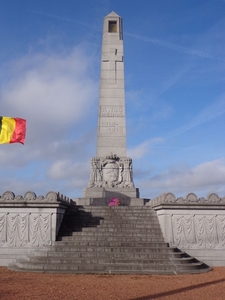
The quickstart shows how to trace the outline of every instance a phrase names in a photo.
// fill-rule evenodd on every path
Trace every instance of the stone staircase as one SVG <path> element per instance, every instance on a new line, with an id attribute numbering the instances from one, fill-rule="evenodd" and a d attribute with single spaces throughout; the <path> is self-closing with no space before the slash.
<path id="1" fill-rule="evenodd" d="M 123 206 L 118 207 L 96 206 L 90 206 L 80 207 L 74 206 L 74 208 L 70 209 L 65 216 L 59 233 L 58 240 L 51 246 L 46 246 L 39 250 L 35 250 L 33 254 L 22 259 L 17 260 L 14 265 L 9 266 L 9 268 L 18 271 L 62 273 L 83 273 L 126 274 L 169 274 L 198 273 L 210 271 L 212 269 L 208 266 L 176 248 L 169 247 L 164 241 L 156 213 L 151 207 L 139 206 L 141 207 Z"/>

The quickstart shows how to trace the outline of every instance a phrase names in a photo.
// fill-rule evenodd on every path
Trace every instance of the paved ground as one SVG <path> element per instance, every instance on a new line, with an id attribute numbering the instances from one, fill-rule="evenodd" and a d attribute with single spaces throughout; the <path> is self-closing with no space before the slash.
<path id="1" fill-rule="evenodd" d="M 165 299 L 181 300 L 185 299 L 204 300 L 225 300 L 225 267 L 217 267 L 212 271 L 207 273 L 192 275 L 172 275 L 168 276 L 160 275 L 87 275 L 63 274 L 22 273 L 10 271 L 4 267 L 0 267 L 0 299 L 9 300 L 21 299 L 22 300 L 41 300 L 45 299 L 52 300 L 58 299 L 63 300 L 95 300 L 99 299 L 110 300 L 134 300 Z"/>

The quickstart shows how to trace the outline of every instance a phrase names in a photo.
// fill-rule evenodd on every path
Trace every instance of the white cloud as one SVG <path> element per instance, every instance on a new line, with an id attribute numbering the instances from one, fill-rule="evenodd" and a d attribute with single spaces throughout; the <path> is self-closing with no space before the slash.
<path id="1" fill-rule="evenodd" d="M 153 139 L 147 140 L 140 144 L 134 147 L 127 150 L 128 156 L 132 158 L 133 159 L 139 159 L 143 157 L 150 152 L 151 148 L 151 146 L 154 146 L 156 144 L 161 143 L 163 142 L 162 138 L 155 138 Z"/>
<path id="2" fill-rule="evenodd" d="M 78 175 L 78 173 L 81 178 L 82 176 L 82 174 L 87 174 L 89 170 L 89 164 L 82 162 L 76 162 L 69 160 L 63 159 L 65 160 L 60 160 L 54 161 L 52 165 L 50 167 L 48 172 L 48 176 L 52 179 L 60 179 L 76 178 Z"/>
<path id="3" fill-rule="evenodd" d="M 27 119 L 27 136 L 26 143 L 30 142 L 34 143 L 38 142 L 49 141 L 58 137 L 63 134 L 67 134 L 71 126 L 80 121 L 83 117 L 89 113 L 96 98 L 97 94 L 97 86 L 89 74 L 91 67 L 91 60 L 83 53 L 82 49 L 76 48 L 71 53 L 64 56 L 54 54 L 46 55 L 33 55 L 26 58 L 15 64 L 13 69 L 14 75 L 12 80 L 2 88 L 0 102 L 1 100 L 2 112 L 6 115 L 18 116 Z"/>
<path id="4" fill-rule="evenodd" d="M 204 191 L 204 195 L 198 195 L 201 196 L 206 196 L 205 192 L 206 193 L 214 192 L 223 194 L 220 196 L 224 196 L 225 192 L 225 158 L 221 158 L 213 161 L 205 162 L 192 168 L 190 168 L 187 166 L 176 168 L 171 169 L 154 176 L 148 180 L 142 182 L 141 187 L 147 191 L 151 191 L 151 195 L 161 194 L 169 191 L 175 193 L 190 193 L 188 192 L 203 193 Z"/>
<path id="5" fill-rule="evenodd" d="M 0 152 L 0 161 L 2 168 L 1 177 L 1 193 L 7 190 L 11 190 L 18 194 L 23 194 L 29 189 L 41 194 L 50 190 L 65 191 L 66 184 L 70 187 L 70 191 L 74 191 L 79 188 L 78 180 L 84 182 L 85 175 L 87 184 L 89 173 L 88 167 L 83 162 L 89 162 L 94 142 L 93 125 L 92 121 L 97 117 L 97 107 L 98 83 L 92 79 L 99 75 L 94 73 L 95 57 L 92 57 L 90 51 L 87 55 L 84 48 L 76 47 L 69 53 L 63 54 L 49 53 L 29 55 L 13 63 L 10 69 L 5 70 L 7 80 L 1 86 L 0 93 L 1 115 L 6 115 L 14 117 L 21 117 L 27 119 L 27 133 L 24 147 L 19 144 L 1 145 Z M 71 177 L 77 179 L 71 183 Z M 49 172 L 50 177 L 46 176 Z"/>

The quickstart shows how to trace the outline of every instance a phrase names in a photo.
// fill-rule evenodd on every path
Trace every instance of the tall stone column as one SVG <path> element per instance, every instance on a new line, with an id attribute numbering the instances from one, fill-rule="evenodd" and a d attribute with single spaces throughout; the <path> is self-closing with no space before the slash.
<path id="1" fill-rule="evenodd" d="M 102 50 L 101 65 L 100 88 L 99 109 L 98 128 L 97 151 L 97 156 L 100 157 L 106 156 L 111 153 L 115 153 L 121 157 L 126 157 L 126 135 L 125 112 L 124 81 L 123 37 L 122 26 L 122 19 L 115 13 L 113 12 L 105 17 L 103 28 Z"/>
<path id="2" fill-rule="evenodd" d="M 84 197 L 97 198 L 103 198 L 108 199 L 112 197 L 118 197 L 123 199 L 128 198 L 139 198 L 139 191 L 134 186 L 133 179 L 132 162 L 131 158 L 126 157 L 126 130 L 125 107 L 124 84 L 124 65 L 123 38 L 122 21 L 121 17 L 114 12 L 112 12 L 104 18 L 102 45 L 101 67 L 100 86 L 98 122 L 97 147 L 96 157 L 92 158 L 91 165 L 91 172 L 88 186 L 84 191 Z"/>

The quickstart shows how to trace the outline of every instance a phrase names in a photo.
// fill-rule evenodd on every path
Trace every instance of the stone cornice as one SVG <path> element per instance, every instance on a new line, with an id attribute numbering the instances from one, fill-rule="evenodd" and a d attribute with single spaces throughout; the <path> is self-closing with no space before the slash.
<path id="1" fill-rule="evenodd" d="M 56 192 L 51 191 L 47 193 L 45 197 L 43 196 L 39 196 L 37 197 L 35 193 L 30 191 L 26 192 L 23 198 L 21 195 L 14 196 L 16 195 L 14 193 L 10 191 L 6 191 L 0 198 L 0 205 L 11 204 L 16 205 L 14 204 L 22 205 L 26 204 L 27 205 L 33 205 L 31 206 L 38 204 L 42 205 L 47 204 L 60 204 L 68 206 L 73 202 L 70 198 L 63 196 L 63 195 Z"/>
<path id="2" fill-rule="evenodd" d="M 165 193 L 149 201 L 146 205 L 148 205 L 154 207 L 161 205 L 170 207 L 171 205 L 180 206 L 183 208 L 187 206 L 190 208 L 190 206 L 195 206 L 193 207 L 200 206 L 202 207 L 207 206 L 216 206 L 220 207 L 225 206 L 225 197 L 221 198 L 216 194 L 214 193 L 209 194 L 207 198 L 202 197 L 200 198 L 197 197 L 196 194 L 192 193 L 187 194 L 186 198 L 181 197 L 177 198 L 176 197 L 173 193 Z"/>

